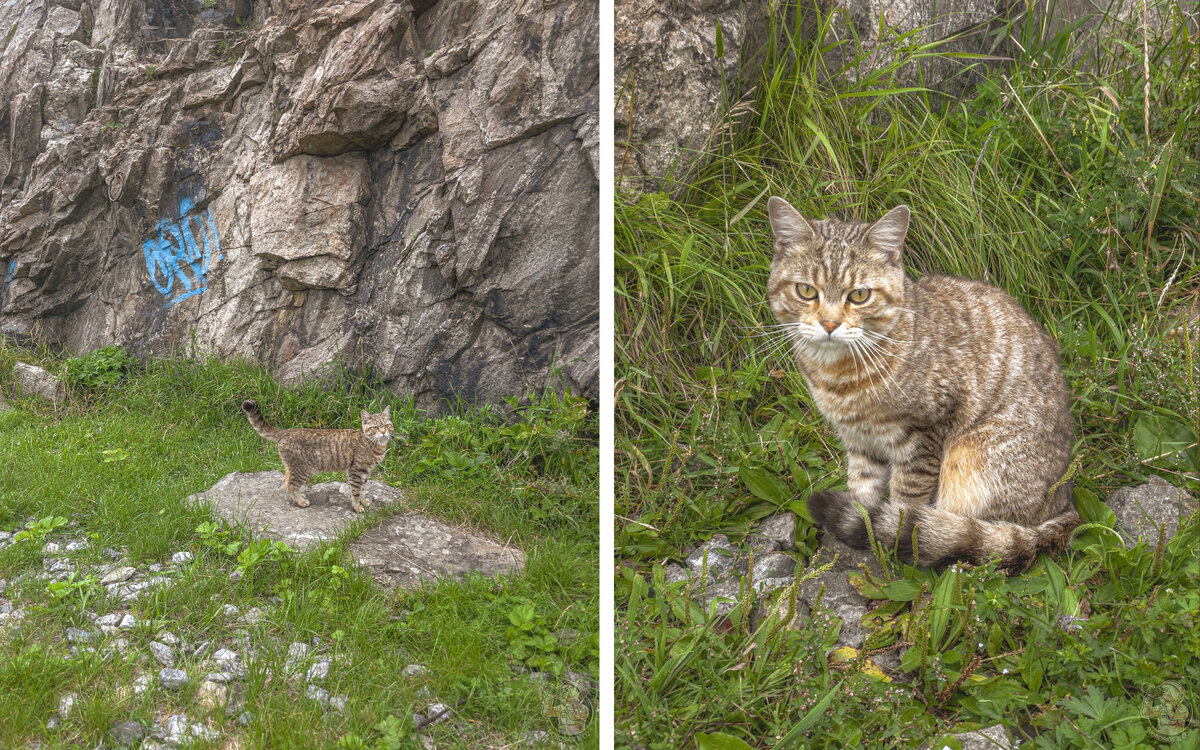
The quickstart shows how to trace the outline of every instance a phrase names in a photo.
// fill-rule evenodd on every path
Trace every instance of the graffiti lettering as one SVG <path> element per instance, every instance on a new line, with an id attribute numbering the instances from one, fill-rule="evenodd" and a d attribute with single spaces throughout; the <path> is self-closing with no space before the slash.
<path id="1" fill-rule="evenodd" d="M 207 275 L 212 259 L 222 259 L 215 223 L 209 208 L 197 215 L 190 215 L 195 203 L 190 197 L 180 200 L 178 221 L 163 219 L 155 226 L 155 236 L 144 241 L 143 250 L 146 266 L 153 284 L 165 299 L 164 310 L 182 300 L 207 290 Z"/>

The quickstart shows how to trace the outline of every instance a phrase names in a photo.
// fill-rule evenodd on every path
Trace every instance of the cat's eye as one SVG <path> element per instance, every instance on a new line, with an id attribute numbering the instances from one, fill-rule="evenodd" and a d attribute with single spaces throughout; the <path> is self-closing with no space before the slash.
<path id="1" fill-rule="evenodd" d="M 866 288 L 859 288 L 851 291 L 848 295 L 848 300 L 853 303 L 858 304 L 866 303 L 870 296 L 871 290 Z"/>
<path id="2" fill-rule="evenodd" d="M 818 294 L 816 289 L 810 285 L 805 283 L 796 283 L 796 290 L 798 295 L 801 299 L 809 301 L 817 299 Z"/>

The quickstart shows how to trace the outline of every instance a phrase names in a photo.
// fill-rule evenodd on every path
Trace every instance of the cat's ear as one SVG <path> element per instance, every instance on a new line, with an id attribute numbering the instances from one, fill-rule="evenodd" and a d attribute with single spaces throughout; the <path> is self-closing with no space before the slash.
<path id="1" fill-rule="evenodd" d="M 386 419 L 390 419 L 390 405 L 386 406 L 382 413 L 383 417 Z"/>
<path id="2" fill-rule="evenodd" d="M 768 213 L 775 241 L 775 251 L 777 255 L 795 245 L 811 241 L 815 234 L 809 222 L 784 199 L 774 196 L 768 200 Z"/>
<path id="3" fill-rule="evenodd" d="M 369 416 L 371 416 L 369 412 L 365 410 L 360 410 L 360 422 L 365 424 Z"/>
<path id="4" fill-rule="evenodd" d="M 909 226 L 910 210 L 906 205 L 900 205 L 890 211 L 872 225 L 867 231 L 866 238 L 870 245 L 884 252 L 892 262 L 899 260 L 901 249 L 904 243 Z"/>

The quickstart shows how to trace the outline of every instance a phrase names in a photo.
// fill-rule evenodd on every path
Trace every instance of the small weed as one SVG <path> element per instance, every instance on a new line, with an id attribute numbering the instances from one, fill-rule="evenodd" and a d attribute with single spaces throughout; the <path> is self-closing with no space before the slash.
<path id="1" fill-rule="evenodd" d="M 66 580 L 48 582 L 46 588 L 58 608 L 67 608 L 82 616 L 87 610 L 89 604 L 102 589 L 97 578 L 91 575 L 79 575 L 73 571 Z"/>
<path id="2" fill-rule="evenodd" d="M 14 535 L 14 540 L 18 542 L 25 541 L 31 541 L 39 545 L 52 533 L 68 523 L 67 518 L 60 516 L 48 516 L 39 520 L 27 522 L 24 529 Z"/>
<path id="3" fill-rule="evenodd" d="M 63 379 L 68 386 L 90 390 L 100 390 L 114 387 L 136 364 L 136 360 L 129 356 L 121 346 L 112 345 L 100 348 L 79 357 L 72 357 L 66 360 L 63 370 Z"/>

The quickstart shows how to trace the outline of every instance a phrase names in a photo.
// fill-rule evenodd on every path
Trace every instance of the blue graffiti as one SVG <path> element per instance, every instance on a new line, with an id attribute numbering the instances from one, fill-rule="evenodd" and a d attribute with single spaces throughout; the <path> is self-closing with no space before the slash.
<path id="1" fill-rule="evenodd" d="M 190 197 L 180 200 L 178 221 L 160 220 L 155 228 L 155 235 L 143 243 L 143 250 L 146 266 L 154 286 L 165 297 L 164 310 L 182 300 L 207 290 L 207 275 L 212 258 L 222 259 L 215 223 L 210 210 L 206 208 L 201 214 L 189 216 L 195 203 Z"/>

